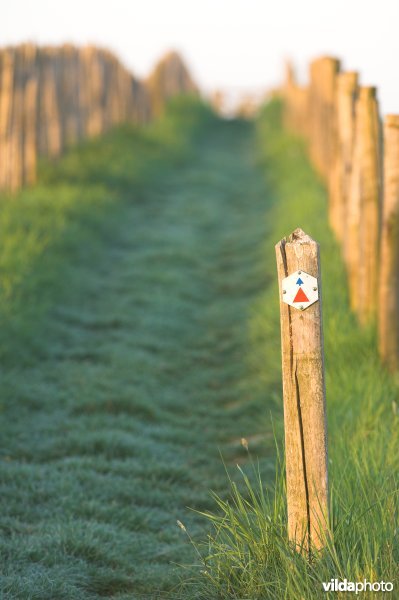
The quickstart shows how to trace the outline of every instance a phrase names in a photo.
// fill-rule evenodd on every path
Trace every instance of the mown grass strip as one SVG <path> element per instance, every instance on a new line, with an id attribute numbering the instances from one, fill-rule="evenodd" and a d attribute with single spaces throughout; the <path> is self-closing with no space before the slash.
<path id="1" fill-rule="evenodd" d="M 218 449 L 230 465 L 248 460 L 240 439 L 246 435 L 261 458 L 263 471 L 272 470 L 273 441 L 259 415 L 268 412 L 264 382 L 259 382 L 258 366 L 245 359 L 248 353 L 247 325 L 250 307 L 267 285 L 260 253 L 266 225 L 267 193 L 260 171 L 255 168 L 253 129 L 248 123 L 217 121 L 205 108 L 191 102 L 180 103 L 150 130 L 139 131 L 126 128 L 72 150 L 56 166 L 43 166 L 40 186 L 0 202 L 2 281 L 0 316 L 2 440 L 0 470 L 2 498 L 0 584 L 4 597 L 22 599 L 157 598 L 176 593 L 179 569 L 174 565 L 188 559 L 189 550 L 175 520 L 180 519 L 196 532 L 200 520 L 185 508 L 210 509 L 209 487 L 224 495 L 228 492 Z"/>

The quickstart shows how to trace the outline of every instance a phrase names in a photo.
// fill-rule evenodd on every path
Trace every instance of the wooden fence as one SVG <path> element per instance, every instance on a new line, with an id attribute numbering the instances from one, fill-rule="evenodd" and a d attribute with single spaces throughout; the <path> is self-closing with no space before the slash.
<path id="1" fill-rule="evenodd" d="M 357 72 L 341 72 L 340 61 L 332 57 L 321 57 L 310 63 L 309 82 L 305 87 L 297 84 L 292 65 L 287 65 L 285 81 L 282 91 L 286 126 L 306 139 L 311 161 L 325 182 L 329 193 L 329 221 L 342 250 L 348 276 L 351 307 L 362 325 L 377 322 L 380 354 L 382 359 L 391 370 L 398 370 L 399 364 L 399 115 L 387 115 L 382 126 L 376 88 L 360 86 Z"/>
<path id="2" fill-rule="evenodd" d="M 147 81 L 141 81 L 133 76 L 109 50 L 90 46 L 80 48 L 69 45 L 58 47 L 38 47 L 32 44 L 24 44 L 19 46 L 0 49 L 0 190 L 17 191 L 22 185 L 35 183 L 38 156 L 54 158 L 60 155 L 64 149 L 82 139 L 98 135 L 123 122 L 146 123 L 153 117 L 159 115 L 170 97 L 179 93 L 196 93 L 197 89 L 179 54 L 170 53 L 163 58 Z"/>

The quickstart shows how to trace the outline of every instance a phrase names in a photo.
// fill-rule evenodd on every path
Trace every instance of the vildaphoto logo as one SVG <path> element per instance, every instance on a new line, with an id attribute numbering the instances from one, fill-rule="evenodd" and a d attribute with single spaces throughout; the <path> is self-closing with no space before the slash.
<path id="1" fill-rule="evenodd" d="M 353 592 L 356 594 L 367 591 L 377 592 L 381 591 L 385 592 L 389 592 L 393 591 L 393 582 L 370 582 L 365 579 L 362 581 L 357 582 L 349 581 L 346 579 L 341 580 L 337 579 L 332 579 L 328 582 L 323 582 L 322 584 L 325 592 Z"/>

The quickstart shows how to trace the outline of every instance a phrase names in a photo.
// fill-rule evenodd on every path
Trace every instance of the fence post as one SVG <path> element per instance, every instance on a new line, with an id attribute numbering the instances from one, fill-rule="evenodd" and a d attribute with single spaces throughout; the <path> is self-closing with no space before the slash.
<path id="1" fill-rule="evenodd" d="M 288 536 L 298 550 L 309 552 L 323 548 L 328 532 L 328 498 L 327 443 L 325 399 L 324 364 L 320 279 L 319 245 L 300 229 L 296 229 L 288 238 L 283 238 L 276 246 L 276 252 L 280 299 L 285 441 L 288 519 Z"/>
<path id="2" fill-rule="evenodd" d="M 10 160 L 10 189 L 13 193 L 23 185 L 23 133 L 24 91 L 23 56 L 23 46 L 19 46 L 15 51 L 15 66 L 12 97 L 11 118 L 11 122 L 9 134 Z"/>
<path id="3" fill-rule="evenodd" d="M 0 189 L 10 189 L 10 175 L 13 169 L 10 150 L 10 132 L 12 128 L 12 116 L 14 95 L 15 59 L 15 54 L 14 50 L 7 48 L 1 51 L 0 88 Z"/>
<path id="4" fill-rule="evenodd" d="M 24 51 L 24 78 L 23 103 L 22 138 L 23 136 L 23 183 L 32 184 L 36 182 L 37 160 L 37 122 L 38 100 L 38 81 L 37 58 L 37 47 L 32 44 L 26 44 L 23 49 Z"/>
<path id="5" fill-rule="evenodd" d="M 361 175 L 360 248 L 359 281 L 359 317 L 360 323 L 364 324 L 377 316 L 378 277 L 379 271 L 380 219 L 381 205 L 381 185 L 382 175 L 381 170 L 380 137 L 380 125 L 378 105 L 375 87 L 362 88 L 359 98 L 358 112 L 362 130 Z"/>
<path id="6" fill-rule="evenodd" d="M 340 68 L 340 62 L 335 58 L 326 56 L 317 59 L 311 63 L 310 68 L 309 97 L 309 116 L 310 150 L 312 161 L 318 171 L 324 178 L 328 180 L 332 160 L 334 156 L 335 144 L 334 101 L 336 76 Z"/>
<path id="7" fill-rule="evenodd" d="M 380 269 L 378 311 L 378 332 L 380 356 L 391 370 L 397 370 L 399 366 L 399 325 L 398 321 L 399 305 L 399 115 L 386 115 L 384 123 L 384 194 L 380 254 Z"/>
<path id="8" fill-rule="evenodd" d="M 378 254 L 380 223 L 380 198 L 381 184 L 380 139 L 378 107 L 375 87 L 360 87 L 355 106 L 355 130 L 350 191 L 348 199 L 346 236 L 344 241 L 346 264 L 347 262 L 351 308 L 358 315 L 360 323 L 364 324 L 376 315 L 378 277 Z"/>
<path id="9" fill-rule="evenodd" d="M 355 72 L 342 72 L 337 75 L 336 88 L 336 112 L 337 144 L 335 156 L 332 169 L 332 176 L 330 179 L 330 223 L 338 239 L 342 244 L 345 237 L 346 221 L 346 212 L 351 170 L 352 166 L 352 156 L 354 132 L 354 106 L 355 98 L 358 82 L 358 74 Z"/>

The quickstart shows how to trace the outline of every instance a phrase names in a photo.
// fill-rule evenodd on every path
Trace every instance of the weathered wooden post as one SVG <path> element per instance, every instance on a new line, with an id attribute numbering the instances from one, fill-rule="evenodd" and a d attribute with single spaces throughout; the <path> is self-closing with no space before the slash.
<path id="1" fill-rule="evenodd" d="M 358 73 L 354 72 L 342 72 L 337 75 L 336 86 L 336 114 L 337 144 L 334 163 L 332 169 L 332 176 L 330 179 L 330 223 L 338 239 L 342 244 L 346 234 L 346 213 L 352 163 L 352 157 L 354 134 L 355 115 L 354 111 L 355 99 L 358 83 Z"/>
<path id="2" fill-rule="evenodd" d="M 288 238 L 283 238 L 276 246 L 277 269 L 279 282 L 282 352 L 282 362 L 287 490 L 288 520 L 288 536 L 298 550 L 308 552 L 323 549 L 328 533 L 328 494 L 327 447 L 324 367 L 319 248 L 318 244 L 300 229 L 296 229 Z"/>
<path id="3" fill-rule="evenodd" d="M 367 87 L 360 90 L 356 119 L 360 119 L 361 137 L 361 166 L 360 183 L 361 189 L 360 236 L 359 293 L 359 308 L 358 313 L 360 323 L 365 324 L 377 316 L 377 308 L 379 265 L 380 226 L 382 176 L 379 110 L 375 87 Z"/>
<path id="4" fill-rule="evenodd" d="M 347 222 L 346 235 L 344 240 L 345 256 L 348 274 L 351 308 L 358 315 L 360 323 L 364 324 L 372 319 L 376 315 L 378 279 L 378 254 L 379 244 L 381 199 L 380 195 L 381 189 L 380 140 L 378 106 L 375 87 L 360 87 L 355 106 L 355 129 L 350 188 L 347 206 Z"/>
<path id="5" fill-rule="evenodd" d="M 9 187 L 12 192 L 16 191 L 23 185 L 23 113 L 24 109 L 23 102 L 24 98 L 23 63 L 23 47 L 15 48 L 15 65 L 11 120 L 11 124 L 9 132 L 10 170 Z"/>
<path id="6" fill-rule="evenodd" d="M 294 89 L 296 84 L 296 80 L 294 68 L 292 62 L 287 60 L 285 63 L 285 73 L 284 82 L 282 88 L 283 95 L 284 101 L 284 127 L 290 131 L 295 131 L 295 119 L 293 115 L 295 111 L 294 102 Z"/>
<path id="7" fill-rule="evenodd" d="M 1 51 L 0 88 L 0 189 L 8 189 L 10 186 L 10 174 L 12 170 L 12 165 L 10 149 L 10 134 L 12 127 L 12 120 L 14 93 L 15 61 L 15 51 L 9 47 Z"/>
<path id="8" fill-rule="evenodd" d="M 335 58 L 325 56 L 317 59 L 311 63 L 310 68 L 309 100 L 310 138 L 310 152 L 312 161 L 319 173 L 328 181 L 331 166 L 331 162 L 334 156 L 335 146 L 335 135 L 334 102 L 336 76 L 339 71 L 340 66 L 340 62 Z"/>
<path id="9" fill-rule="evenodd" d="M 37 122 L 38 100 L 38 83 L 37 60 L 37 47 L 32 44 L 26 44 L 23 49 L 24 51 L 24 69 L 25 81 L 23 95 L 23 120 L 22 124 L 23 140 L 23 183 L 33 184 L 36 180 L 37 162 Z"/>
<path id="10" fill-rule="evenodd" d="M 62 146 L 60 112 L 59 98 L 57 92 L 56 81 L 56 49 L 50 47 L 41 49 L 40 56 L 39 103 L 39 113 L 38 132 L 39 154 L 46 157 L 55 158 L 61 154 Z"/>
<path id="11" fill-rule="evenodd" d="M 378 331 L 380 356 L 391 370 L 399 370 L 399 323 L 398 319 L 399 309 L 399 115 L 386 115 L 384 123 L 384 194 L 381 239 L 380 258 L 379 296 L 378 301 Z"/>

